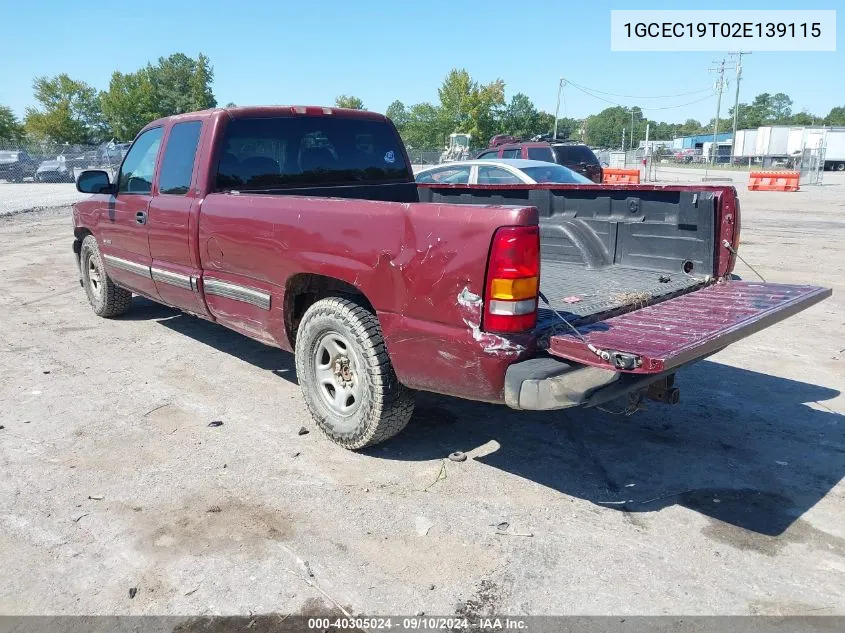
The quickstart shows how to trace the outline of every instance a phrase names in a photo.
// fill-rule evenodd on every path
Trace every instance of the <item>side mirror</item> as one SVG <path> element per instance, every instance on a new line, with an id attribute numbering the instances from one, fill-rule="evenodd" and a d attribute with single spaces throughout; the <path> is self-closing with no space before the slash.
<path id="1" fill-rule="evenodd" d="M 86 170 L 81 172 L 76 181 L 76 188 L 80 193 L 97 194 L 103 194 L 114 193 L 115 188 L 110 182 L 108 173 L 101 170 Z"/>

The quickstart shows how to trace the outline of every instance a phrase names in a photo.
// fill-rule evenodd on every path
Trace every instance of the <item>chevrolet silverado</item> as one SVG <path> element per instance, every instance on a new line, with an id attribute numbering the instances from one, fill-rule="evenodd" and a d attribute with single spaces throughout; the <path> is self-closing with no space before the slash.
<path id="1" fill-rule="evenodd" d="M 224 325 L 247 336 L 294 353 L 298 380 L 314 422 L 335 442 L 352 450 L 381 442 L 401 431 L 413 414 L 413 390 L 426 390 L 528 410 L 600 405 L 614 399 L 636 404 L 641 397 L 676 403 L 679 394 L 673 383 L 676 370 L 830 296 L 825 288 L 740 281 L 732 276 L 740 229 L 740 204 L 732 186 L 478 185 L 416 184 L 403 144 L 390 120 L 379 114 L 334 108 L 293 106 L 212 109 L 153 121 L 136 136 L 113 183 L 106 172 L 89 169 L 78 176 L 77 189 L 93 195 L 73 206 L 73 231 L 81 283 L 97 316 L 117 317 L 131 308 L 133 293 Z"/>

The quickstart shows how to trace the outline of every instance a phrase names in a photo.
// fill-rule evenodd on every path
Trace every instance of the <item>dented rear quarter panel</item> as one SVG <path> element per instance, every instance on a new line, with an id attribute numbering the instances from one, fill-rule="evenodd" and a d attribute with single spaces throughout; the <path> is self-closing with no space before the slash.
<path id="1" fill-rule="evenodd" d="M 480 400 L 501 401 L 505 370 L 510 363 L 530 355 L 535 349 L 532 335 L 507 337 L 481 332 L 481 313 L 487 260 L 493 235 L 500 226 L 532 225 L 538 223 L 537 208 L 388 202 L 346 199 L 216 193 L 207 196 L 201 206 L 198 240 L 204 273 L 239 283 L 248 283 L 271 294 L 271 310 L 264 314 L 249 306 L 241 307 L 250 314 L 229 316 L 243 319 L 245 331 L 266 329 L 280 348 L 292 349 L 283 313 L 287 285 L 296 274 L 311 273 L 341 280 L 358 288 L 376 310 L 396 374 L 406 386 Z"/>

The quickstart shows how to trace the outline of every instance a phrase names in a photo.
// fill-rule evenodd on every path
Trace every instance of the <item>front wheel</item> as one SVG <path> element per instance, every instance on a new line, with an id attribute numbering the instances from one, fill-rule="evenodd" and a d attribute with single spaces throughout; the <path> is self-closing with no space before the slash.
<path id="1" fill-rule="evenodd" d="M 382 442 L 399 433 L 410 420 L 414 408 L 413 393 L 398 382 L 386 350 L 378 321 L 374 314 L 355 301 L 338 297 L 330 297 L 316 302 L 307 310 L 301 322 L 296 339 L 295 354 L 297 375 L 307 407 L 318 426 L 332 441 L 348 449 L 359 449 Z"/>
<path id="2" fill-rule="evenodd" d="M 83 284 L 90 304 L 95 313 L 99 316 L 108 318 L 121 315 L 127 312 L 131 306 L 132 294 L 131 292 L 114 284 L 106 272 L 97 242 L 93 235 L 87 235 L 83 240 L 80 251 L 80 270 Z"/>

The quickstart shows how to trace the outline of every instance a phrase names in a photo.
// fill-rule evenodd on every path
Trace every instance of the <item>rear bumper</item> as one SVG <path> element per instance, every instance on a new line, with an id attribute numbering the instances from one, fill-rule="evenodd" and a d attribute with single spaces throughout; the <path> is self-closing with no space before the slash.
<path id="1" fill-rule="evenodd" d="M 508 367 L 505 377 L 505 403 L 511 408 L 521 410 L 554 410 L 579 406 L 590 407 L 599 405 L 644 388 L 675 372 L 667 371 L 659 374 L 637 375 L 573 363 L 551 357 L 539 357 L 515 363 Z"/>
<path id="2" fill-rule="evenodd" d="M 549 410 L 567 408 L 585 404 L 590 397 L 599 390 L 613 384 L 619 380 L 621 374 L 614 371 L 572 363 L 549 357 L 538 357 L 515 363 L 509 366 L 506 372 L 504 393 L 506 404 L 511 408 L 523 410 Z"/>

